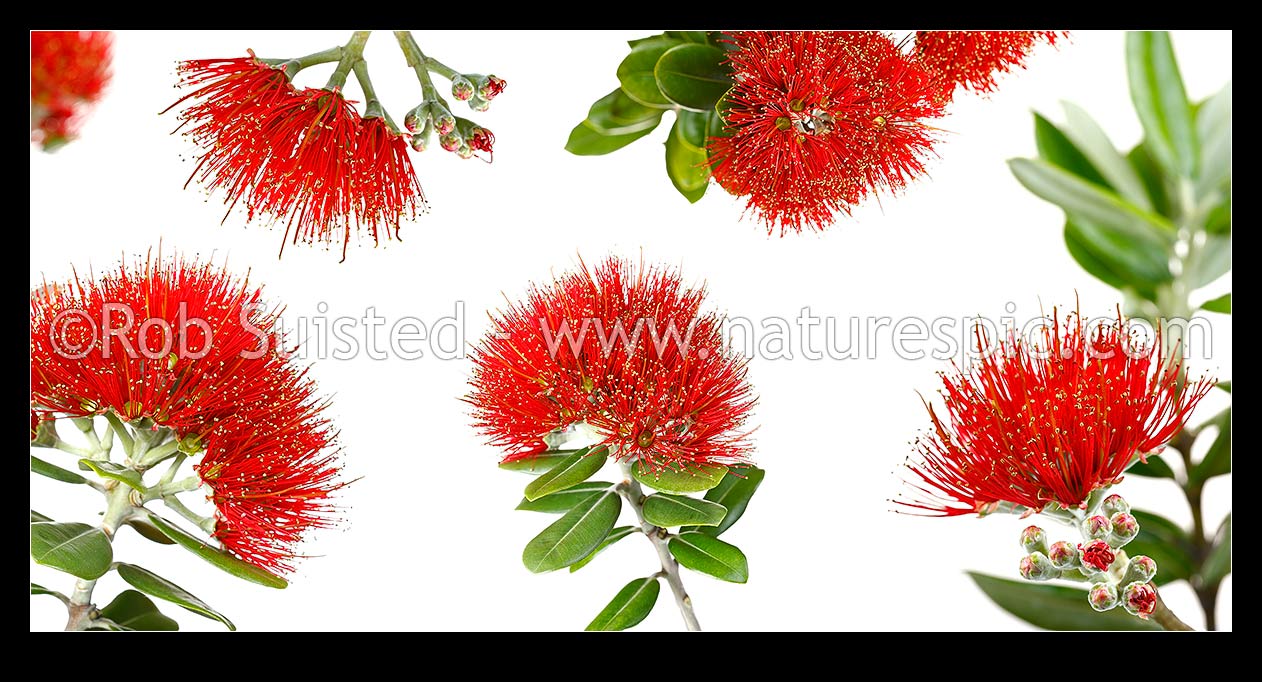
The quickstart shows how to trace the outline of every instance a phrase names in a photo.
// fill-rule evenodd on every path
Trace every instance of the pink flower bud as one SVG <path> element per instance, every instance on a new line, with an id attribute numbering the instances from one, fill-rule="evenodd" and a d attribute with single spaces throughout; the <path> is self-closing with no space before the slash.
<path id="1" fill-rule="evenodd" d="M 1111 525 L 1110 544 L 1115 547 L 1121 547 L 1125 545 L 1135 538 L 1139 531 L 1139 525 L 1135 517 L 1128 513 L 1124 512 L 1118 512 L 1112 516 L 1110 523 Z"/>
<path id="2" fill-rule="evenodd" d="M 1116 589 L 1112 584 L 1102 582 L 1093 584 L 1088 593 L 1088 600 L 1091 606 L 1095 611 L 1104 612 L 1112 609 L 1116 607 L 1118 603 L 1118 597 Z"/>
<path id="3" fill-rule="evenodd" d="M 453 130 L 442 135 L 439 139 L 440 145 L 443 149 L 450 152 L 454 152 L 464 145 L 464 141 L 459 134 Z"/>
<path id="4" fill-rule="evenodd" d="M 1037 526 L 1026 526 L 1025 530 L 1021 531 L 1021 548 L 1030 553 L 1038 552 L 1047 553 L 1047 533 Z"/>
<path id="5" fill-rule="evenodd" d="M 1126 571 L 1121 582 L 1127 584 L 1134 582 L 1146 583 L 1151 581 L 1155 576 L 1158 571 L 1156 562 L 1148 556 L 1138 555 L 1130 558 Z"/>
<path id="6" fill-rule="evenodd" d="M 1114 561 L 1116 557 L 1109 545 L 1102 540 L 1093 540 L 1085 545 L 1079 545 L 1080 559 L 1084 568 L 1091 572 L 1098 572 L 1107 571 Z"/>
<path id="7" fill-rule="evenodd" d="M 454 99 L 461 101 L 465 101 L 471 98 L 474 94 L 474 85 L 468 79 L 458 74 L 452 81 L 451 93 Z"/>
<path id="8" fill-rule="evenodd" d="M 1047 581 L 1060 576 L 1060 571 L 1055 567 L 1047 556 L 1040 552 L 1035 552 L 1021 559 L 1019 566 L 1020 575 L 1027 580 L 1036 581 Z"/>
<path id="9" fill-rule="evenodd" d="M 490 105 L 489 101 L 477 96 L 475 96 L 468 100 L 468 102 L 470 109 L 476 112 L 484 112 L 488 110 Z"/>
<path id="10" fill-rule="evenodd" d="M 1078 564 L 1078 550 L 1072 543 L 1064 541 L 1059 541 L 1051 545 L 1048 557 L 1058 569 L 1067 569 L 1076 568 Z"/>
<path id="11" fill-rule="evenodd" d="M 1157 596 L 1154 588 L 1149 583 L 1133 582 L 1126 586 L 1122 595 L 1122 604 L 1126 611 L 1142 619 L 1147 619 L 1155 609 Z"/>
<path id="12" fill-rule="evenodd" d="M 492 75 L 488 75 L 479 80 L 478 85 L 478 96 L 482 99 L 488 101 L 492 100 L 503 92 L 507 84 L 505 80 Z"/>
<path id="13" fill-rule="evenodd" d="M 1111 529 L 1111 525 L 1109 519 L 1101 515 L 1095 515 L 1086 519 L 1083 523 L 1083 532 L 1089 539 L 1096 540 L 1101 540 L 1107 537 Z"/>
<path id="14" fill-rule="evenodd" d="M 1100 509 L 1104 515 L 1111 517 L 1118 513 L 1127 513 L 1131 510 L 1129 505 L 1119 494 L 1112 494 L 1105 498 Z"/>

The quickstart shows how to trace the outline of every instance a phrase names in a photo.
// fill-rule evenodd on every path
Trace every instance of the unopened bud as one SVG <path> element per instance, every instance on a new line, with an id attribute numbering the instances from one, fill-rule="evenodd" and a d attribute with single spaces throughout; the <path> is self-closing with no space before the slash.
<path id="1" fill-rule="evenodd" d="M 424 123 L 424 125 L 420 131 L 413 134 L 410 141 L 413 149 L 418 152 L 423 152 L 429 145 L 433 128 L 432 122 L 427 118 Z"/>
<path id="2" fill-rule="evenodd" d="M 1053 564 L 1059 569 L 1068 569 L 1077 568 L 1079 563 L 1078 556 L 1078 550 L 1072 543 L 1064 541 L 1059 541 L 1051 545 L 1048 555 Z"/>
<path id="3" fill-rule="evenodd" d="M 461 145 L 455 152 L 458 157 L 462 159 L 467 159 L 472 158 L 474 153 L 472 149 L 467 145 Z"/>
<path id="4" fill-rule="evenodd" d="M 1112 494 L 1105 498 L 1102 503 L 1101 510 L 1104 515 L 1111 517 L 1118 513 L 1128 513 L 1130 510 L 1130 506 L 1120 495 Z"/>
<path id="5" fill-rule="evenodd" d="M 435 102 L 431 104 L 431 117 L 434 123 L 435 131 L 440 135 L 446 135 L 455 129 L 456 125 L 456 119 L 447 108 L 440 103 Z"/>
<path id="6" fill-rule="evenodd" d="M 477 80 L 477 93 L 479 98 L 488 102 L 496 97 L 503 92 L 507 84 L 505 80 L 492 75 L 487 75 Z"/>
<path id="7" fill-rule="evenodd" d="M 1139 524 L 1135 517 L 1128 513 L 1124 512 L 1118 512 L 1111 517 L 1111 532 L 1109 538 L 1109 543 L 1114 547 L 1119 548 L 1125 545 L 1135 538 L 1139 531 Z"/>
<path id="8" fill-rule="evenodd" d="M 451 152 L 455 152 L 464 144 L 461 136 L 453 130 L 442 135 L 439 139 L 440 146 L 445 150 Z"/>
<path id="9" fill-rule="evenodd" d="M 1114 561 L 1116 557 L 1109 545 L 1102 540 L 1094 540 L 1084 545 L 1079 545 L 1080 560 L 1084 568 L 1089 572 L 1098 572 L 1107 571 Z"/>
<path id="10" fill-rule="evenodd" d="M 1026 552 L 1031 554 L 1036 552 L 1045 554 L 1049 551 L 1047 541 L 1046 535 L 1043 529 L 1037 526 L 1031 525 L 1023 530 L 1020 537 L 1020 542 L 1021 546 Z"/>
<path id="11" fill-rule="evenodd" d="M 1156 576 L 1158 568 L 1156 562 L 1148 556 L 1138 555 L 1130 558 L 1128 565 L 1121 582 L 1123 584 L 1128 584 L 1132 582 L 1138 582 L 1145 583 L 1149 582 Z"/>
<path id="12" fill-rule="evenodd" d="M 1098 612 L 1104 612 L 1112 609 L 1116 607 L 1118 603 L 1118 597 L 1116 589 L 1112 584 L 1102 582 L 1093 584 L 1088 593 L 1088 599 L 1089 603 L 1094 610 Z"/>
<path id="13" fill-rule="evenodd" d="M 83 433 L 87 433 L 93 431 L 95 425 L 94 418 L 90 416 L 84 417 L 75 418 L 72 420 L 77 428 Z"/>
<path id="14" fill-rule="evenodd" d="M 1106 538 L 1111 530 L 1111 525 L 1109 519 L 1104 516 L 1099 515 L 1095 515 L 1086 519 L 1083 523 L 1083 532 L 1090 540 L 1101 540 Z"/>
<path id="15" fill-rule="evenodd" d="M 428 123 L 430 116 L 430 108 L 428 103 L 422 103 L 407 113 L 404 118 L 404 123 L 407 130 L 414 133 L 421 129 Z"/>
<path id="16" fill-rule="evenodd" d="M 1122 594 L 1122 604 L 1127 612 L 1142 619 L 1146 619 L 1155 611 L 1157 597 L 1155 589 L 1149 583 L 1131 582 L 1125 588 Z"/>
<path id="17" fill-rule="evenodd" d="M 1027 580 L 1036 581 L 1047 581 L 1058 577 L 1062 574 L 1052 563 L 1048 557 L 1040 552 L 1035 552 L 1021 559 L 1019 566 L 1020 575 Z"/>
<path id="18" fill-rule="evenodd" d="M 187 454 L 195 454 L 203 448 L 200 443 L 201 439 L 201 435 L 194 433 L 190 433 L 182 438 L 179 443 L 178 447 L 181 452 Z"/>
<path id="19" fill-rule="evenodd" d="M 477 96 L 474 96 L 468 100 L 468 104 L 471 110 L 478 112 L 484 112 L 488 110 L 490 105 L 489 101 Z"/>
<path id="20" fill-rule="evenodd" d="M 465 101 L 471 98 L 474 94 L 474 84 L 462 75 L 457 75 L 452 80 L 451 92 L 454 99 L 461 101 Z"/>

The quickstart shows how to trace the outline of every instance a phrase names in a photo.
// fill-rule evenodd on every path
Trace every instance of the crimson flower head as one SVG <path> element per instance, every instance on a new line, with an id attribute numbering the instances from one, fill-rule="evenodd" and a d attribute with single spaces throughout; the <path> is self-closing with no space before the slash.
<path id="1" fill-rule="evenodd" d="M 108 82 L 112 42 L 112 33 L 100 31 L 34 31 L 30 34 L 31 48 L 31 121 L 33 138 L 46 152 L 56 148 L 75 138 L 84 111 L 98 99 Z"/>
<path id="2" fill-rule="evenodd" d="M 873 192 L 899 189 L 924 171 L 924 160 L 931 153 L 935 131 L 924 122 L 943 113 L 931 75 L 915 60 L 904 54 L 887 34 L 875 31 L 741 31 L 730 34 L 735 48 L 730 54 L 734 86 L 726 98 L 725 125 L 732 135 L 710 139 L 713 177 L 729 192 L 747 197 L 747 207 L 772 230 L 821 229 Z"/>
<path id="3" fill-rule="evenodd" d="M 1093 540 L 1084 545 L 1079 544 L 1080 560 L 1084 565 L 1093 568 L 1097 571 L 1107 571 L 1116 558 L 1112 548 L 1103 540 Z"/>
<path id="4" fill-rule="evenodd" d="M 469 137 L 465 141 L 472 152 L 485 151 L 487 154 L 487 162 L 493 161 L 493 147 L 495 140 L 494 134 L 488 129 L 478 126 L 474 126 Z"/>
<path id="5" fill-rule="evenodd" d="M 188 103 L 179 115 L 185 134 L 201 151 L 193 174 L 209 191 L 224 190 L 230 209 L 242 201 L 251 220 L 259 213 L 285 223 L 287 243 L 340 243 L 344 258 L 352 233 L 366 230 L 377 244 L 381 230 L 396 237 L 402 217 L 414 217 L 425 201 L 406 149 L 406 137 L 377 116 L 362 117 L 340 91 L 292 86 L 283 68 L 262 63 L 251 54 L 248 58 L 189 60 L 180 64 L 180 86 L 191 90 L 173 106 Z"/>
<path id="6" fill-rule="evenodd" d="M 127 265 L 99 278 L 76 278 L 64 284 L 43 284 L 31 293 L 31 403 L 33 428 L 39 421 L 114 413 L 123 421 L 169 428 L 180 441 L 205 450 L 195 467 L 211 491 L 216 510 L 214 536 L 238 557 L 275 572 L 292 569 L 293 546 L 307 531 L 331 523 L 328 496 L 339 488 L 336 434 L 322 414 L 324 403 L 315 396 L 316 386 L 276 344 L 283 343 L 277 310 L 264 307 L 260 290 L 218 268 L 179 259 L 152 260 Z"/>
<path id="7" fill-rule="evenodd" d="M 946 102 L 952 99 L 957 86 L 980 93 L 991 93 L 997 86 L 996 76 L 1024 67 L 1025 60 L 1039 42 L 1054 44 L 1057 39 L 1066 37 L 1067 32 L 1057 31 L 919 31 L 916 35 L 916 53 L 923 65 L 937 76 L 942 90 L 941 95 Z"/>
<path id="8" fill-rule="evenodd" d="M 1117 482 L 1130 464 L 1162 449 L 1214 384 L 1207 378 L 1181 386 L 1182 354 L 1163 345 L 1160 335 L 1146 342 L 1130 334 L 1120 313 L 1115 321 L 1088 326 L 1078 314 L 1072 314 L 1043 327 L 1040 341 L 1009 340 L 988 351 L 970 370 L 942 376 L 947 415 L 944 419 L 929 405 L 932 430 L 915 443 L 921 459 L 908 464 L 912 497 L 900 505 L 931 515 L 945 516 L 989 512 L 1004 503 L 1040 512 L 1049 503 L 1082 508 L 1091 492 Z M 1108 532 L 1109 522 L 1102 518 L 1102 532 Z M 979 348 L 986 342 L 978 331 Z"/>
<path id="9" fill-rule="evenodd" d="M 636 458 L 651 472 L 667 467 L 680 471 L 708 464 L 738 464 L 747 462 L 751 446 L 744 424 L 756 400 L 746 379 L 746 360 L 724 346 L 718 314 L 701 310 L 706 291 L 685 286 L 676 271 L 653 267 L 633 267 L 629 262 L 611 257 L 593 270 L 585 265 L 548 285 L 533 286 L 526 298 L 491 319 L 491 330 L 473 353 L 472 394 L 466 399 L 473 405 L 477 428 L 506 452 L 504 462 L 526 458 L 545 450 L 545 435 L 584 426 L 617 457 Z"/>
<path id="10" fill-rule="evenodd" d="M 484 79 L 480 79 L 478 83 L 478 96 L 482 99 L 488 101 L 492 100 L 503 92 L 507 85 L 506 80 L 492 75 L 487 75 Z"/>

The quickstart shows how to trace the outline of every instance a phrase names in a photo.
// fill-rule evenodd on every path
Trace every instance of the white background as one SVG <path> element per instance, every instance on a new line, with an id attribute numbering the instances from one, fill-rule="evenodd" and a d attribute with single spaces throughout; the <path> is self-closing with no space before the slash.
<path id="1" fill-rule="evenodd" d="M 176 98 L 174 64 L 177 59 L 241 55 L 248 47 L 265 57 L 294 57 L 344 42 L 349 32 L 125 32 L 117 35 L 114 83 L 76 141 L 54 155 L 31 151 L 31 282 L 62 279 L 153 248 L 212 257 L 249 276 L 294 316 L 311 316 L 325 302 L 329 316 L 362 316 L 369 305 L 383 316 L 437 320 L 465 302 L 466 342 L 473 345 L 485 329 L 485 312 L 521 295 L 529 281 L 613 253 L 679 266 L 686 279 L 709 284 L 712 305 L 735 316 L 795 318 L 804 305 L 817 315 L 848 316 L 1001 316 L 1010 302 L 1021 320 L 1080 298 L 1084 314 L 1110 314 L 1119 296 L 1076 266 L 1062 244 L 1060 210 L 1025 192 L 1007 171 L 1005 158 L 1034 155 L 1031 109 L 1060 121 L 1059 99 L 1080 103 L 1126 149 L 1141 137 L 1128 97 L 1121 32 L 1079 32 L 1060 49 L 1044 47 L 990 99 L 962 94 L 940 125 L 946 132 L 930 175 L 899 196 L 865 206 L 824 233 L 769 239 L 760 225 L 741 216 L 741 202 L 716 189 L 692 207 L 674 191 L 661 168 L 665 128 L 607 157 L 575 157 L 562 150 L 570 129 L 616 82 L 614 71 L 635 32 L 420 32 L 422 49 L 458 69 L 496 73 L 510 84 L 488 113 L 471 115 L 497 134 L 495 162 L 463 161 L 437 148 L 413 157 L 433 211 L 404 228 L 402 243 L 355 248 L 341 265 L 335 252 L 292 246 L 277 260 L 281 232 L 224 215 L 223 196 L 207 197 L 195 184 L 184 190 L 193 149 L 177 134 L 174 115 L 157 116 Z M 159 547 L 123 531 L 116 557 L 152 568 L 226 613 L 243 629 L 569 630 L 582 628 L 626 582 L 657 570 L 655 554 L 642 538 L 627 538 L 577 574 L 532 575 L 520 563 L 521 548 L 555 516 L 513 511 L 528 477 L 496 469 L 497 453 L 473 434 L 464 402 L 469 362 L 416 359 L 318 360 L 313 370 L 342 430 L 347 476 L 363 478 L 345 491 L 345 529 L 318 534 L 290 587 L 280 592 L 237 581 L 177 548 Z M 759 462 L 769 474 L 742 521 L 725 536 L 750 557 L 750 583 L 736 586 L 693 573 L 685 576 L 703 627 L 713 630 L 1018 629 L 1028 627 L 994 607 L 963 574 L 966 568 L 1015 578 L 1022 522 L 1012 517 L 921 519 L 891 513 L 888 499 L 901 490 L 896 469 L 927 420 L 916 391 L 933 396 L 942 362 L 902 360 L 891 351 L 887 328 L 873 357 L 857 360 L 753 360 L 749 376 L 762 398 L 755 419 Z M 1189 94 L 1203 99 L 1231 79 L 1231 33 L 1177 32 L 1174 42 Z M 374 82 L 396 120 L 421 98 L 390 33 L 380 32 L 366 47 Z M 101 501 L 90 491 L 31 476 L 32 506 L 59 520 L 91 520 Z M 1191 515 L 1171 482 L 1130 478 L 1119 489 L 1132 503 L 1189 524 Z M 1231 322 L 1214 314 L 1214 354 L 1194 367 L 1231 377 Z M 1207 487 L 1207 525 L 1212 529 L 1231 508 L 1231 477 L 1222 477 Z M 1191 590 L 1182 583 L 1162 590 L 1168 604 L 1193 626 L 1203 624 Z M 55 599 L 33 598 L 31 629 L 58 629 L 66 616 Z M 665 586 L 660 602 L 641 629 L 682 628 Z M 67 576 L 32 565 L 32 580 L 69 591 Z M 218 624 L 167 606 L 185 629 L 217 629 Z M 1220 599 L 1219 627 L 1232 627 L 1230 577 Z M 300 75 L 300 84 L 322 86 L 331 66 Z M 99 587 L 103 604 L 122 587 L 112 573 Z M 1195 419 L 1216 413 L 1226 397 L 1215 391 Z M 1229 277 L 1200 292 L 1206 297 L 1230 290 Z"/>

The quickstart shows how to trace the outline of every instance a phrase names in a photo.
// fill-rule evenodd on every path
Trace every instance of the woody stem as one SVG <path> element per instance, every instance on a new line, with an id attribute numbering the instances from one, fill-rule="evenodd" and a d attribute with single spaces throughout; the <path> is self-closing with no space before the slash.
<path id="1" fill-rule="evenodd" d="M 689 631 L 700 631 L 700 627 L 694 612 L 691 600 L 682 583 L 678 563 L 669 551 L 668 542 L 670 536 L 666 529 L 658 527 L 648 522 L 643 515 L 643 505 L 646 497 L 638 482 L 632 477 L 630 462 L 624 460 L 619 463 L 625 480 L 616 489 L 631 506 L 637 517 L 644 535 L 653 543 L 661 564 L 660 576 L 665 577 L 673 592 L 677 606 Z"/>

